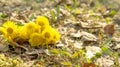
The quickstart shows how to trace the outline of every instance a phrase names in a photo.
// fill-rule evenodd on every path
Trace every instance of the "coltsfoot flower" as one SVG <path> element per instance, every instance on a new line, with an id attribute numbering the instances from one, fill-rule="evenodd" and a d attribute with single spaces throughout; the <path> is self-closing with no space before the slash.
<path id="1" fill-rule="evenodd" d="M 3 35 L 5 38 L 9 38 L 10 37 L 12 39 L 16 38 L 17 36 L 18 38 L 18 28 L 16 24 L 14 23 L 16 22 L 9 21 L 5 22 L 2 26 L 3 26 L 3 29 L 2 29 L 4 33 Z"/>
<path id="2" fill-rule="evenodd" d="M 37 33 L 33 33 L 30 37 L 29 42 L 31 45 L 32 46 L 38 46 L 43 44 L 43 39 L 41 34 Z"/>
<path id="3" fill-rule="evenodd" d="M 46 44 L 55 44 L 59 39 L 60 41 L 60 35 L 58 31 L 51 27 L 47 27 L 44 31 L 43 29 L 42 35 L 45 40 L 46 38 Z"/>
<path id="4" fill-rule="evenodd" d="M 38 16 L 36 19 L 36 24 L 40 25 L 41 26 L 49 25 L 49 22 L 47 18 L 43 16 Z"/>
<path id="5" fill-rule="evenodd" d="M 42 16 L 38 16 L 36 19 L 36 24 L 40 25 L 41 27 L 41 31 L 43 31 L 48 25 L 49 27 L 49 21 L 46 17 Z"/>
<path id="6" fill-rule="evenodd" d="M 32 46 L 38 46 L 42 45 L 42 46 L 44 45 L 55 44 L 56 42 L 60 40 L 60 34 L 56 29 L 52 28 L 49 24 L 49 22 L 47 18 L 43 16 L 39 16 L 37 17 L 35 22 L 30 22 L 26 23 L 21 26 L 17 25 L 15 22 L 9 21 L 5 22 L 2 26 L 1 28 L 0 26 L 0 32 L 4 38 L 10 42 L 10 41 L 14 41 L 18 43 L 20 43 L 17 41 L 23 42 L 21 41 L 25 42 L 27 41 Z"/>
<path id="7" fill-rule="evenodd" d="M 54 33 L 51 27 L 47 27 L 46 29 L 42 31 L 42 35 L 45 40 L 46 40 L 46 44 L 50 44 L 48 43 L 53 37 L 53 35 Z"/>
<path id="8" fill-rule="evenodd" d="M 27 39 L 29 39 L 31 34 L 34 33 L 41 33 L 41 27 L 33 22 L 28 22 L 30 23 L 27 23 L 23 26 L 21 35 L 24 36 L 26 36 Z"/>
<path id="9" fill-rule="evenodd" d="M 53 36 L 49 41 L 48 44 L 54 44 L 58 41 L 60 40 L 60 34 L 56 29 L 52 28 L 52 32 Z"/>
<path id="10" fill-rule="evenodd" d="M 55 29 L 53 29 L 54 33 L 53 39 L 57 40 L 56 41 L 60 40 L 60 33 Z"/>

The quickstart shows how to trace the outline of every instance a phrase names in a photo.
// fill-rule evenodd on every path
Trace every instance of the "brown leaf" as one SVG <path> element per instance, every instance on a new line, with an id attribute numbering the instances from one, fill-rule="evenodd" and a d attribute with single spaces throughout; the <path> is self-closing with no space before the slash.
<path id="1" fill-rule="evenodd" d="M 84 63 L 82 67 L 95 67 L 97 66 L 93 63 Z"/>
<path id="2" fill-rule="evenodd" d="M 104 27 L 104 31 L 107 36 L 112 36 L 114 34 L 115 28 L 114 30 L 114 25 L 113 24 L 109 24 Z"/>

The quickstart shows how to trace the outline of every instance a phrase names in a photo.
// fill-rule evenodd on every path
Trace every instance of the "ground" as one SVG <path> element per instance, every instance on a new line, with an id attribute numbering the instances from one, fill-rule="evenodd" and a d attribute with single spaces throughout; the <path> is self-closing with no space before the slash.
<path id="1" fill-rule="evenodd" d="M 1 25 L 6 21 L 10 20 L 21 24 L 27 23 L 30 21 L 35 21 L 36 16 L 46 16 L 49 20 L 52 27 L 57 29 L 60 32 L 61 36 L 60 40 L 55 44 L 53 45 L 44 46 L 40 47 L 32 47 L 27 43 L 18 44 L 23 47 L 17 47 L 13 48 L 10 43 L 5 40 L 2 39 L 2 35 L 1 34 L 0 41 L 1 39 L 0 46 L 0 67 L 6 66 L 4 67 L 119 67 L 120 65 L 120 8 L 120 4 L 119 0 L 67 0 L 1 0 L 0 3 L 0 25 Z"/>

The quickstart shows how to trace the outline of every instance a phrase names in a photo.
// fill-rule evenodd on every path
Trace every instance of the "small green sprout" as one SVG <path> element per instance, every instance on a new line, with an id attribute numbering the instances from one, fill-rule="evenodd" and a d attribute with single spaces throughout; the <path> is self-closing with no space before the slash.
<path id="1" fill-rule="evenodd" d="M 55 23 L 56 19 L 55 12 L 52 10 L 50 10 L 50 13 L 52 17 L 52 19 Z"/>
<path id="2" fill-rule="evenodd" d="M 7 17 L 7 14 L 3 13 L 2 14 L 1 12 L 0 17 L 4 19 L 5 18 Z"/>

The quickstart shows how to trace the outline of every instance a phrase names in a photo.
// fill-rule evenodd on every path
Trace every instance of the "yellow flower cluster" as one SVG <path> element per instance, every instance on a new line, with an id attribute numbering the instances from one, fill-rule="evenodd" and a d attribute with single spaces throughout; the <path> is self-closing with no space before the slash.
<path id="1" fill-rule="evenodd" d="M 58 31 L 50 26 L 49 22 L 47 18 L 43 16 L 38 16 L 35 21 L 36 22 L 29 22 L 25 24 L 22 26 L 20 26 L 11 21 L 8 21 L 3 24 L 1 28 L 0 26 L 0 31 L 3 37 L 8 40 L 17 41 L 14 39 L 22 39 L 23 41 L 27 41 L 29 42 L 31 46 L 36 46 L 43 45 L 54 44 L 60 39 L 60 35 Z"/>

